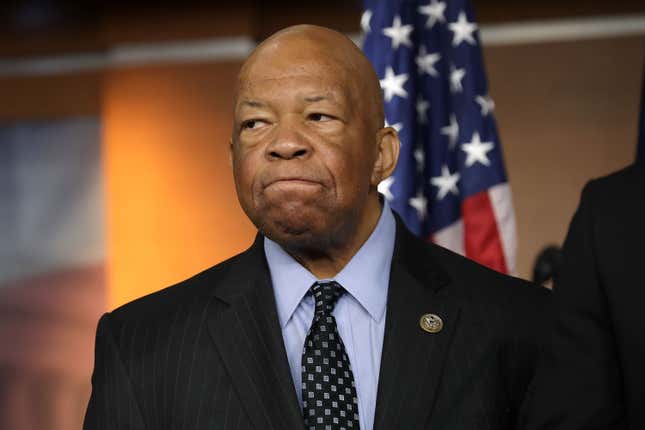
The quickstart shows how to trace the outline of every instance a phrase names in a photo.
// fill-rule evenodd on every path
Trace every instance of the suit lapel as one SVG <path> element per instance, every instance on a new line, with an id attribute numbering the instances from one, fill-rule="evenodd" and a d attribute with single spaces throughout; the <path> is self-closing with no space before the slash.
<path id="1" fill-rule="evenodd" d="M 446 354 L 458 320 L 459 308 L 451 294 L 450 281 L 431 256 L 427 246 L 411 235 L 397 217 L 397 236 L 391 272 L 385 331 L 376 407 L 375 429 L 382 430 L 393 428 L 418 428 L 428 422 L 440 383 Z M 304 423 L 293 385 L 282 337 L 261 236 L 258 236 L 254 244 L 236 263 L 232 263 L 224 282 L 220 281 L 214 294 L 218 299 L 211 308 L 208 324 L 211 335 L 243 406 L 255 428 L 268 429 L 304 429 Z M 443 329 L 438 333 L 431 334 L 421 330 L 419 323 L 421 316 L 429 313 L 436 314 L 443 319 Z"/>
<path id="2" fill-rule="evenodd" d="M 218 288 L 215 294 L 222 302 L 217 303 L 217 309 L 213 309 L 209 321 L 209 330 L 243 406 L 255 428 L 262 429 L 304 429 L 304 424 L 294 388 L 277 316 L 275 301 L 263 250 L 262 239 L 259 235 L 253 246 L 232 269 L 223 288 Z"/>
<path id="3" fill-rule="evenodd" d="M 443 369 L 446 354 L 457 323 L 459 310 L 457 304 L 451 296 L 450 281 L 437 265 L 428 251 L 427 245 L 412 237 L 398 219 L 397 237 L 391 272 L 385 331 L 376 407 L 375 429 L 380 430 L 395 428 L 420 428 L 427 423 L 432 412 Z M 437 333 L 428 333 L 420 328 L 421 315 L 430 313 L 440 316 L 443 321 L 443 329 Z"/>

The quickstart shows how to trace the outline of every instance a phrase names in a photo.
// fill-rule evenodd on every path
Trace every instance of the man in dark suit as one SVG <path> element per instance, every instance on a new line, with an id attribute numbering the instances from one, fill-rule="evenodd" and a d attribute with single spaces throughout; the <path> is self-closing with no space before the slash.
<path id="1" fill-rule="evenodd" d="M 261 44 L 244 64 L 238 78 L 231 152 L 236 188 L 241 206 L 260 232 L 250 249 L 184 282 L 135 301 L 103 316 L 98 325 L 92 395 L 87 412 L 84 429 L 353 429 L 357 428 L 510 429 L 516 424 L 538 352 L 542 317 L 548 304 L 547 291 L 493 271 L 411 235 L 377 193 L 377 184 L 392 173 L 398 157 L 399 142 L 395 130 L 385 126 L 378 76 L 362 53 L 343 35 L 321 27 L 299 26 L 281 31 Z"/>
<path id="2" fill-rule="evenodd" d="M 579 207 L 572 221 L 564 248 L 564 259 L 560 279 L 553 288 L 557 312 L 551 342 L 537 373 L 534 390 L 527 417 L 527 429 L 564 429 L 568 430 L 645 429 L 645 341 L 642 305 L 645 301 L 645 283 L 641 272 L 645 259 L 643 248 L 645 241 L 645 166 L 634 165 L 609 176 L 592 181 L 584 188 Z"/>

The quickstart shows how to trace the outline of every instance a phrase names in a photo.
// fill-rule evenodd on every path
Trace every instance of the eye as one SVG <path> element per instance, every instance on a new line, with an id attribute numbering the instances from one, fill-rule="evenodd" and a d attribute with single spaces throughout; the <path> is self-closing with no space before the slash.
<path id="1" fill-rule="evenodd" d="M 313 113 L 308 116 L 308 120 L 309 119 L 316 122 L 321 122 L 330 121 L 336 118 L 333 117 L 322 113 Z"/>
<path id="2" fill-rule="evenodd" d="M 247 120 L 242 122 L 241 127 L 242 130 L 256 130 L 260 128 L 265 125 L 266 125 L 266 122 L 262 120 L 256 119 L 250 119 L 252 120 Z"/>

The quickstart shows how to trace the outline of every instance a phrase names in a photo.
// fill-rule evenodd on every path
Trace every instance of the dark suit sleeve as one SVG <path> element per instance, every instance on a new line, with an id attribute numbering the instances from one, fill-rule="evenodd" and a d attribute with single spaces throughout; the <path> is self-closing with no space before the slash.
<path id="1" fill-rule="evenodd" d="M 104 314 L 98 324 L 95 349 L 95 363 L 92 378 L 92 393 L 86 412 L 83 430 L 96 430 L 121 429 L 125 430 L 144 429 L 141 415 L 133 391 L 131 382 L 121 358 L 121 354 L 113 336 L 110 326 L 110 314 Z"/>
<path id="2" fill-rule="evenodd" d="M 595 239 L 595 232 L 603 227 L 594 216 L 594 189 L 592 181 L 583 191 L 580 205 L 572 221 L 564 247 L 564 261 L 560 280 L 553 290 L 556 310 L 551 339 L 538 368 L 530 396 L 524 428 L 532 430 L 619 429 L 625 428 L 620 371 L 608 303 L 596 258 L 599 245 Z"/>

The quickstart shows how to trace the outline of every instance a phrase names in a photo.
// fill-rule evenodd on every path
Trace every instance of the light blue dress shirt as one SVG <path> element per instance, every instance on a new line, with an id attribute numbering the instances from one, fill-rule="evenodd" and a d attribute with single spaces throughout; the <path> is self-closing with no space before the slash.
<path id="1" fill-rule="evenodd" d="M 362 430 L 373 429 L 380 366 L 385 324 L 387 296 L 396 230 L 394 217 L 388 205 L 386 201 L 376 227 L 368 239 L 342 270 L 333 279 L 343 286 L 347 292 L 338 301 L 333 312 L 337 322 L 338 330 L 346 349 L 354 376 L 358 398 L 360 426 Z M 314 299 L 306 293 L 318 279 L 273 241 L 265 237 L 264 248 L 271 275 L 279 320 L 296 393 L 301 403 L 301 360 L 306 335 L 311 325 L 314 314 Z"/>

